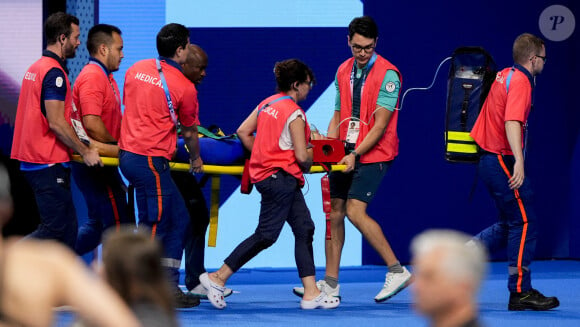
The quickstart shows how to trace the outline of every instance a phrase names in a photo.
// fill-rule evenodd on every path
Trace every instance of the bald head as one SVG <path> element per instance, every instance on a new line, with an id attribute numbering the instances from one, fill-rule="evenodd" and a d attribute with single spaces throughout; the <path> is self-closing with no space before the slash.
<path id="1" fill-rule="evenodd" d="M 195 84 L 200 84 L 206 75 L 206 70 L 208 63 L 208 57 L 206 53 L 202 48 L 195 44 L 189 44 L 189 54 L 185 62 L 182 66 L 184 75 L 191 81 Z"/>
<path id="2" fill-rule="evenodd" d="M 208 57 L 207 56 L 206 52 L 199 46 L 196 44 L 191 44 L 189 45 L 190 51 L 190 57 L 194 57 L 196 58 L 192 60 L 198 60 L 207 62 Z"/>

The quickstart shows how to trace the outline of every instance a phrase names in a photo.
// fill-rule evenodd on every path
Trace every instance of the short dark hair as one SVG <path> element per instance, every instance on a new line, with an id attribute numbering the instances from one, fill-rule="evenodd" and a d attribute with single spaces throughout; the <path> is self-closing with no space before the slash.
<path id="1" fill-rule="evenodd" d="M 283 61 L 275 63 L 274 72 L 276 78 L 277 88 L 278 91 L 285 92 L 289 91 L 294 83 L 297 82 L 301 83 L 306 82 L 309 76 L 312 83 L 316 83 L 314 75 L 312 71 L 306 64 L 301 61 L 297 59 L 288 59 Z"/>
<path id="2" fill-rule="evenodd" d="M 184 26 L 180 24 L 175 23 L 171 23 L 162 27 L 157 35 L 156 42 L 158 53 L 161 56 L 168 57 L 170 58 L 174 56 L 176 51 L 179 47 L 185 48 L 188 42 L 189 36 L 189 30 Z"/>
<path id="3" fill-rule="evenodd" d="M 513 59 L 515 63 L 524 65 L 532 57 L 539 54 L 542 49 L 544 45 L 544 41 L 538 37 L 529 33 L 525 33 L 518 36 L 514 42 L 513 47 Z"/>
<path id="4" fill-rule="evenodd" d="M 72 15 L 62 12 L 58 12 L 53 14 L 48 17 L 44 24 L 44 31 L 46 38 L 47 44 L 50 45 L 54 44 L 57 42 L 60 35 L 64 34 L 67 38 L 71 36 L 72 30 L 71 24 L 80 25 L 78 18 Z"/>
<path id="5" fill-rule="evenodd" d="M 353 19 L 349 25 L 349 39 L 353 38 L 354 34 L 359 34 L 364 37 L 372 39 L 376 39 L 378 36 L 378 27 L 374 20 L 369 16 L 360 16 L 362 17 L 357 17 Z"/>
<path id="6" fill-rule="evenodd" d="M 90 55 L 94 54 L 98 52 L 98 48 L 101 44 L 105 44 L 109 47 L 113 41 L 113 33 L 121 34 L 121 30 L 117 27 L 112 25 L 104 24 L 97 24 L 90 29 L 88 34 L 87 43 L 87 49 Z"/>

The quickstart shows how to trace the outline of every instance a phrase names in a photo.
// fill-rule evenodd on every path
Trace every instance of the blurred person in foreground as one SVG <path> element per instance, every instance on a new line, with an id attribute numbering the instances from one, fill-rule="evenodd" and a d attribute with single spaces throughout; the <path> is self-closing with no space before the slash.
<path id="1" fill-rule="evenodd" d="M 483 326 L 478 318 L 477 295 L 481 282 L 485 274 L 487 265 L 487 253 L 484 247 L 477 243 L 470 242 L 470 237 L 463 233 L 450 230 L 430 230 L 420 234 L 413 239 L 411 246 L 411 251 L 413 255 L 414 273 L 415 280 L 412 289 L 416 310 L 428 318 L 432 326 L 439 327 L 472 327 Z"/>
<path id="2" fill-rule="evenodd" d="M 67 305 L 73 307 L 82 319 L 94 326 L 141 326 L 132 313 L 115 292 L 97 277 L 89 272 L 72 251 L 55 241 L 26 239 L 26 240 L 9 239 L 5 240 L 0 237 L 0 325 L 17 326 L 51 326 L 53 322 L 54 307 Z M 0 165 L 0 228 L 11 217 L 12 211 L 9 177 L 4 167 Z"/>
<path id="3" fill-rule="evenodd" d="M 162 251 L 159 242 L 142 232 L 134 232 L 132 227 L 118 231 L 111 230 L 105 234 L 103 246 L 103 275 L 106 280 L 119 294 L 124 301 L 132 310 L 143 326 L 148 327 L 158 326 L 169 327 L 177 326 L 172 294 L 169 283 L 165 277 L 161 263 Z"/>

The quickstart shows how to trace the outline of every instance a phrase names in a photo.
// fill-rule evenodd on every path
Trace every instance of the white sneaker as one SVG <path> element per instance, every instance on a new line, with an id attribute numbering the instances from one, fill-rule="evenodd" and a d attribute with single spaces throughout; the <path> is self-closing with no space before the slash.
<path id="1" fill-rule="evenodd" d="M 388 272 L 386 275 L 385 282 L 382 289 L 374 298 L 376 302 L 381 302 L 385 301 L 394 296 L 408 286 L 412 281 L 412 276 L 410 272 L 403 266 L 403 273 L 396 273 Z"/>
<path id="2" fill-rule="evenodd" d="M 197 286 L 187 293 L 188 294 L 195 297 L 206 300 L 208 299 L 207 297 L 208 291 L 200 284 L 197 285 Z M 232 295 L 233 291 L 232 289 L 226 287 L 224 293 L 224 298 L 228 297 L 228 296 Z"/>
<path id="3" fill-rule="evenodd" d="M 336 297 L 331 296 L 321 291 L 319 296 L 311 300 L 300 300 L 300 307 L 303 309 L 315 309 L 319 308 L 326 309 L 332 309 L 338 307 L 340 303 L 340 299 Z"/>
<path id="4" fill-rule="evenodd" d="M 340 284 L 337 284 L 337 287 L 335 288 L 330 287 L 325 281 L 326 280 L 320 280 L 316 282 L 316 284 L 317 288 L 322 292 L 326 293 L 327 295 L 341 299 L 340 293 Z M 299 297 L 303 297 L 304 291 L 304 287 L 294 287 L 293 289 L 293 293 Z"/>

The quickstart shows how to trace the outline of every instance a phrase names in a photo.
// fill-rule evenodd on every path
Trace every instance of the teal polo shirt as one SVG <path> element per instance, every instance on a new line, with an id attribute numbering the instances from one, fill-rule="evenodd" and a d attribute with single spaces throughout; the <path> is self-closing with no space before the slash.
<path id="1" fill-rule="evenodd" d="M 377 105 L 385 108 L 390 111 L 394 111 L 397 104 L 398 97 L 401 84 L 398 74 L 393 70 L 387 70 L 380 89 L 377 101 Z M 366 66 L 362 68 L 358 68 L 355 64 L 356 70 L 355 75 L 355 79 L 353 82 L 353 104 L 353 113 L 359 113 L 360 113 L 360 94 L 362 82 L 363 73 Z M 335 106 L 335 111 L 340 111 L 340 107 L 341 103 L 338 82 L 336 75 L 335 76 L 335 85 L 336 89 Z M 355 116 L 354 114 L 352 116 L 359 118 L 360 114 Z M 354 101 L 357 96 L 359 101 Z"/>

